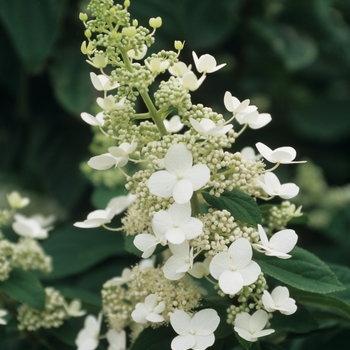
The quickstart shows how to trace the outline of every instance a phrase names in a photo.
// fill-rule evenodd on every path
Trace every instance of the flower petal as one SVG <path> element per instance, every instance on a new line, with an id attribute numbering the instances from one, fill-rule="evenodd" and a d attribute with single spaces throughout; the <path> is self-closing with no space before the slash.
<path id="1" fill-rule="evenodd" d="M 185 350 L 193 348 L 196 342 L 195 343 L 195 338 L 194 336 L 190 334 L 185 334 L 187 335 L 180 335 L 174 338 L 171 343 L 171 349 L 174 350 Z"/>
<path id="2" fill-rule="evenodd" d="M 193 186 L 191 182 L 186 179 L 182 179 L 177 181 L 174 187 L 173 193 L 173 197 L 176 203 L 181 204 L 183 204 L 189 202 L 193 194 Z"/>
<path id="3" fill-rule="evenodd" d="M 217 328 L 220 322 L 220 318 L 217 313 L 214 309 L 205 309 L 196 313 L 193 317 L 191 322 L 192 328 L 195 331 L 196 335 L 208 335 L 214 332 Z"/>
<path id="4" fill-rule="evenodd" d="M 164 198 L 168 198 L 172 196 L 173 192 L 173 190 L 177 182 L 177 178 L 175 175 L 171 174 L 167 171 L 163 170 L 153 173 L 147 182 L 147 185 L 151 193 L 157 196 Z"/>
<path id="5" fill-rule="evenodd" d="M 254 332 L 256 332 L 260 331 L 266 326 L 268 319 L 268 314 L 263 310 L 257 310 L 252 316 L 251 314 L 250 323 L 250 330 L 254 330 Z"/>
<path id="6" fill-rule="evenodd" d="M 184 144 L 180 143 L 171 146 L 167 152 L 165 156 L 165 167 L 168 172 L 172 174 L 177 176 L 182 175 L 192 167 L 193 162 L 193 158 L 191 153 Z"/>
<path id="7" fill-rule="evenodd" d="M 191 318 L 185 311 L 181 310 L 176 310 L 175 312 L 170 314 L 170 322 L 175 332 L 181 335 L 186 335 L 189 333 L 191 325 Z"/>
<path id="8" fill-rule="evenodd" d="M 271 237 L 270 242 L 270 246 L 271 246 L 276 250 L 283 253 L 288 253 L 293 249 L 296 244 L 298 239 L 298 236 L 293 229 L 286 229 L 276 233 Z"/>
<path id="9" fill-rule="evenodd" d="M 236 271 L 226 270 L 220 275 L 219 280 L 219 285 L 223 292 L 227 294 L 233 295 L 240 291 L 242 289 L 243 285 L 243 279 L 240 273 Z"/>
<path id="10" fill-rule="evenodd" d="M 230 255 L 232 260 L 232 264 L 236 269 L 240 269 L 243 268 L 248 265 L 252 258 L 252 248 L 251 244 L 247 239 L 243 238 L 239 238 L 231 244 L 228 251 Z"/>
<path id="11" fill-rule="evenodd" d="M 213 257 L 212 261 L 210 263 L 209 269 L 211 274 L 214 278 L 218 280 L 220 276 L 223 272 L 227 270 L 231 267 L 232 263 L 231 257 L 229 253 L 225 252 L 221 252 Z"/>
<path id="12" fill-rule="evenodd" d="M 156 247 L 157 243 L 157 239 L 154 235 L 148 234 L 140 234 L 135 237 L 135 238 L 133 242 L 136 248 L 143 252 L 142 256 L 143 258 L 147 258 L 152 255 Z"/>
<path id="13" fill-rule="evenodd" d="M 195 191 L 201 188 L 202 187 L 209 181 L 210 177 L 210 170 L 207 165 L 203 164 L 195 164 L 191 169 L 186 172 L 184 177 L 191 182 L 193 186 L 193 190 Z"/>
<path id="14" fill-rule="evenodd" d="M 105 170 L 110 168 L 114 165 L 116 164 L 116 159 L 111 155 L 107 153 L 102 155 L 92 157 L 88 162 L 88 165 L 92 168 L 98 170 Z"/>

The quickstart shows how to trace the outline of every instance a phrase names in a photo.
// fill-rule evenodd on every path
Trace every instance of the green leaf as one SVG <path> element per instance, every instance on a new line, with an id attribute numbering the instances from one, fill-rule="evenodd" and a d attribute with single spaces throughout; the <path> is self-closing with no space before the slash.
<path id="1" fill-rule="evenodd" d="M 90 109 L 94 94 L 94 89 L 91 82 L 89 74 L 91 67 L 85 61 L 84 55 L 80 52 L 79 47 L 65 47 L 55 52 L 55 55 L 50 73 L 56 97 L 65 109 L 71 113 L 78 115 L 83 111 L 87 111 Z"/>
<path id="2" fill-rule="evenodd" d="M 75 341 L 76 338 L 78 333 L 82 328 L 83 326 L 84 318 L 71 318 L 66 321 L 65 321 L 63 325 L 58 328 L 52 328 L 48 331 L 52 334 L 58 339 L 64 343 L 75 347 L 76 346 Z"/>
<path id="3" fill-rule="evenodd" d="M 298 309 L 294 314 L 286 316 L 278 312 L 273 313 L 273 316 L 271 320 L 271 328 L 278 332 L 286 332 L 303 333 L 307 333 L 318 328 L 318 323 L 311 314 L 306 308 L 298 304 Z M 293 293 L 292 295 L 294 298 L 295 296 Z"/>
<path id="4" fill-rule="evenodd" d="M 173 338 L 177 335 L 171 327 L 167 327 L 163 326 L 155 329 L 149 327 L 143 330 L 137 338 L 130 348 L 130 350 L 159 350 L 170 349 L 171 347 L 170 345 Z"/>
<path id="5" fill-rule="evenodd" d="M 269 257 L 259 253 L 254 254 L 254 259 L 260 266 L 264 273 L 288 285 L 304 291 L 316 293 L 329 293 L 344 290 L 345 288 L 332 271 L 324 262 L 311 253 L 296 246 L 291 253 L 292 257 L 289 259 L 279 259 L 275 257 Z"/>
<path id="6" fill-rule="evenodd" d="M 51 279 L 60 278 L 76 274 L 85 270 L 105 259 L 114 256 L 124 256 L 128 254 L 124 249 L 124 240 L 121 232 L 114 232 L 108 231 L 102 228 L 88 229 L 77 228 L 72 226 L 72 227 L 56 231 L 42 244 L 45 252 L 53 258 L 53 272 L 44 279 Z"/>
<path id="7" fill-rule="evenodd" d="M 58 34 L 60 24 L 66 1 L 62 0 L 46 0 L 42 1 L 30 0 L 1 0 L 0 5 L 0 17 L 13 42 L 15 48 L 25 66 L 28 71 L 32 71 L 38 68 L 50 54 Z"/>
<path id="8" fill-rule="evenodd" d="M 13 269 L 8 279 L 0 283 L 0 291 L 6 294 L 10 297 L 16 300 L 33 308 L 43 310 L 45 306 L 45 299 L 46 297 L 44 289 L 38 279 L 38 278 L 29 272 L 18 269 Z"/>
<path id="9" fill-rule="evenodd" d="M 350 268 L 343 266 L 331 264 L 330 266 L 335 274 L 343 284 L 346 289 L 344 290 L 332 293 L 326 295 L 313 293 L 300 290 L 293 290 L 293 296 L 301 303 L 312 306 L 318 307 L 332 311 L 344 316 L 350 320 Z"/>
<path id="10" fill-rule="evenodd" d="M 83 289 L 66 287 L 57 287 L 57 288 L 65 298 L 73 299 L 77 299 L 81 301 L 83 304 L 87 304 L 91 306 L 93 306 L 100 309 L 102 306 L 102 302 L 100 293 L 97 295 L 93 293 Z"/>
<path id="11" fill-rule="evenodd" d="M 229 211 L 235 219 L 248 224 L 256 227 L 261 221 L 261 213 L 259 207 L 254 199 L 248 195 L 238 190 L 235 189 L 229 192 L 225 190 L 219 198 L 206 192 L 202 192 L 203 197 L 207 203 L 211 205 L 215 208 L 219 210 L 223 210 L 225 209 Z"/>

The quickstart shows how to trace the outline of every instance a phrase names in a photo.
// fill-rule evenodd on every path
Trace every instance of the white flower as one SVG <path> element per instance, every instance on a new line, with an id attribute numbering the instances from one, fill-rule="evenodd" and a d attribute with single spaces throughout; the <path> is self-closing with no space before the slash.
<path id="1" fill-rule="evenodd" d="M 93 126 L 103 126 L 104 124 L 104 117 L 103 112 L 98 113 L 95 118 L 93 115 L 85 112 L 82 112 L 80 116 L 85 122 Z"/>
<path id="2" fill-rule="evenodd" d="M 165 237 L 168 241 L 174 244 L 180 244 L 187 240 L 189 240 L 199 236 L 202 232 L 203 223 L 199 219 L 191 217 L 191 207 L 190 202 L 187 202 L 183 204 L 173 203 L 167 211 L 161 210 L 154 215 L 152 222 L 152 227 L 155 234 L 159 237 Z"/>
<path id="3" fill-rule="evenodd" d="M 104 68 L 107 66 L 108 62 L 108 58 L 103 56 L 104 55 L 99 54 L 95 54 L 95 55 L 91 60 L 87 60 L 85 61 L 94 67 L 98 69 Z"/>
<path id="4" fill-rule="evenodd" d="M 278 196 L 284 199 L 290 199 L 296 196 L 299 192 L 299 187 L 293 183 L 291 183 L 281 184 L 278 178 L 274 173 L 270 172 L 266 172 L 264 175 L 264 182 L 257 180 L 259 184 L 267 194 L 273 197 L 274 196 Z"/>
<path id="5" fill-rule="evenodd" d="M 116 286 L 124 284 L 130 281 L 132 272 L 129 268 L 124 268 L 120 277 L 115 277 L 105 282 L 104 286 Z"/>
<path id="6" fill-rule="evenodd" d="M 121 213 L 135 200 L 136 196 L 130 194 L 125 196 L 120 196 L 112 198 L 108 203 L 106 209 L 102 210 L 103 209 L 96 210 L 88 214 L 87 219 L 82 222 L 77 222 L 73 225 L 80 228 L 93 228 L 98 227 L 105 224 L 110 223 L 114 216 Z"/>
<path id="7" fill-rule="evenodd" d="M 172 340 L 171 347 L 172 350 L 185 350 L 190 349 L 203 350 L 214 344 L 215 339 L 214 332 L 217 328 L 220 322 L 220 319 L 217 313 L 214 309 L 205 309 L 196 313 L 192 318 L 184 310 L 177 310 L 170 315 L 170 322 L 175 332 L 179 334 Z"/>
<path id="8" fill-rule="evenodd" d="M 139 60 L 141 60 L 146 55 L 147 51 L 148 50 L 147 45 L 143 44 L 142 46 L 142 50 L 140 51 L 136 54 L 135 50 L 133 49 L 128 50 L 127 53 L 128 57 L 132 59 Z"/>
<path id="9" fill-rule="evenodd" d="M 207 258 L 202 262 L 198 262 L 194 263 L 192 267 L 188 272 L 190 275 L 194 277 L 199 279 L 210 274 L 209 267 L 211 259 Z"/>
<path id="10" fill-rule="evenodd" d="M 191 70 L 183 75 L 181 79 L 182 83 L 182 86 L 187 90 L 194 91 L 198 89 L 205 79 L 206 77 L 204 74 L 199 80 L 196 76 Z"/>
<path id="11" fill-rule="evenodd" d="M 205 118 L 203 119 L 199 122 L 192 118 L 190 118 L 190 122 L 193 128 L 199 133 L 207 136 L 208 135 L 217 136 L 217 137 L 221 136 L 225 134 L 230 130 L 231 130 L 233 126 L 232 124 L 228 125 L 224 125 L 216 126 L 216 125 L 212 120 Z"/>
<path id="12" fill-rule="evenodd" d="M 253 342 L 257 341 L 259 337 L 267 336 L 275 331 L 272 329 L 263 329 L 266 325 L 268 321 L 268 314 L 263 310 L 257 310 L 252 316 L 246 312 L 240 313 L 236 316 L 234 323 L 234 329 L 238 334 L 242 338 L 248 341 Z"/>
<path id="13" fill-rule="evenodd" d="M 9 194 L 7 194 L 7 200 L 11 208 L 18 209 L 22 208 L 26 206 L 30 203 L 30 199 L 26 197 L 22 197 L 17 191 L 14 191 Z"/>
<path id="14" fill-rule="evenodd" d="M 261 158 L 261 156 L 260 154 L 256 155 L 254 149 L 251 147 L 244 147 L 240 152 L 243 157 L 243 158 L 255 161 Z"/>
<path id="15" fill-rule="evenodd" d="M 240 291 L 243 287 L 251 284 L 255 282 L 260 274 L 261 270 L 258 264 L 252 260 L 252 248 L 250 242 L 244 238 L 239 238 L 230 245 L 228 252 L 222 252 L 214 256 L 210 264 L 210 272 L 213 277 L 219 281 L 219 285 L 223 292 L 227 294 L 233 295 Z"/>
<path id="16" fill-rule="evenodd" d="M 66 311 L 69 316 L 74 317 L 80 317 L 86 314 L 86 311 L 81 309 L 81 301 L 77 299 L 73 299 L 68 306 L 66 303 L 63 304 Z"/>
<path id="17" fill-rule="evenodd" d="M 88 315 L 85 320 L 84 327 L 78 334 L 75 342 L 78 347 L 78 350 L 95 350 L 99 343 L 99 336 L 102 319 L 102 315 L 100 312 L 97 319 L 93 315 Z"/>
<path id="18" fill-rule="evenodd" d="M 249 114 L 257 110 L 257 107 L 252 105 L 253 106 L 249 106 L 250 101 L 251 100 L 247 99 L 241 102 L 228 91 L 227 91 L 224 96 L 224 104 L 226 109 L 234 114 Z"/>
<path id="19" fill-rule="evenodd" d="M 102 74 L 98 75 L 92 72 L 90 72 L 90 77 L 93 85 L 96 90 L 101 91 L 108 91 L 116 88 L 120 86 L 120 84 L 116 82 L 115 81 L 112 85 L 110 82 L 110 79 Z"/>
<path id="20" fill-rule="evenodd" d="M 164 72 L 169 66 L 169 61 L 167 60 L 163 60 L 159 58 L 153 58 L 148 61 L 146 59 L 145 63 L 148 68 L 151 72 L 156 74 Z"/>
<path id="21" fill-rule="evenodd" d="M 289 297 L 289 291 L 287 287 L 278 286 L 270 293 L 265 290 L 262 299 L 263 304 L 265 309 L 269 312 L 273 312 L 277 310 L 281 312 L 282 314 L 286 315 L 290 315 L 296 312 L 297 308 L 295 304 L 295 300 Z"/>
<path id="22" fill-rule="evenodd" d="M 126 348 L 126 334 L 124 330 L 123 330 L 120 332 L 118 332 L 112 329 L 109 329 L 106 335 L 107 340 L 109 344 L 108 350 L 125 350 Z"/>
<path id="23" fill-rule="evenodd" d="M 294 160 L 296 156 L 296 152 L 294 148 L 290 147 L 281 147 L 274 149 L 276 150 L 271 150 L 269 147 L 264 144 L 260 142 L 259 141 L 256 145 L 256 146 L 261 155 L 267 160 L 272 163 L 290 164 L 293 163 L 303 163 L 306 161 L 292 161 Z"/>
<path id="24" fill-rule="evenodd" d="M 192 53 L 196 68 L 199 73 L 204 73 L 204 74 L 208 73 L 212 73 L 220 69 L 226 65 L 226 63 L 225 63 L 218 65 L 215 59 L 212 55 L 206 54 L 203 55 L 198 58 L 198 57 L 194 51 Z"/>
<path id="25" fill-rule="evenodd" d="M 157 245 L 160 244 L 164 246 L 167 244 L 167 240 L 164 233 L 160 233 L 157 231 L 154 235 L 146 233 L 138 234 L 135 238 L 133 242 L 136 248 L 143 252 L 142 257 L 143 258 L 147 258 L 151 256 L 156 248 Z"/>
<path id="26" fill-rule="evenodd" d="M 266 125 L 271 121 L 271 115 L 267 113 L 259 113 L 255 110 L 254 112 L 246 114 L 237 113 L 236 118 L 237 122 L 242 125 L 244 124 L 248 124 L 248 126 L 252 129 L 257 129 L 261 128 Z"/>
<path id="27" fill-rule="evenodd" d="M 280 230 L 282 231 L 277 232 L 268 240 L 267 236 L 262 226 L 258 224 L 258 228 L 261 244 L 255 243 L 254 242 L 253 247 L 258 251 L 263 252 L 268 256 L 275 256 L 281 259 L 287 259 L 291 257 L 288 253 L 293 249 L 297 242 L 298 237 L 294 230 L 290 229 Z"/>
<path id="28" fill-rule="evenodd" d="M 190 249 L 188 242 L 186 240 L 181 244 L 173 244 L 169 243 L 170 251 L 174 254 L 166 262 L 163 267 L 163 271 L 166 278 L 170 280 L 177 280 L 183 277 L 188 270 L 192 267 L 193 261 L 193 248 Z"/>
<path id="29" fill-rule="evenodd" d="M 194 191 L 198 190 L 208 182 L 210 178 L 210 171 L 207 165 L 203 164 L 197 164 L 193 166 L 193 158 L 191 153 L 183 143 L 171 145 L 165 156 L 165 170 L 163 170 L 153 173 L 147 183 L 149 189 L 151 193 L 157 196 L 165 198 L 173 197 L 176 203 L 182 204 L 190 201 Z"/>
<path id="30" fill-rule="evenodd" d="M 164 124 L 166 129 L 169 133 L 176 133 L 182 129 L 184 125 L 185 124 L 181 123 L 181 119 L 178 115 L 174 115 L 174 116 L 169 119 L 171 120 L 164 120 Z"/>
<path id="31" fill-rule="evenodd" d="M 125 142 L 118 147 L 114 146 L 108 148 L 108 153 L 93 157 L 88 161 L 88 165 L 92 168 L 98 170 L 105 170 L 110 168 L 113 166 L 117 167 L 121 167 L 125 166 L 128 162 L 129 158 L 129 154 L 135 151 L 137 147 L 136 141 L 131 143 Z"/>
<path id="32" fill-rule="evenodd" d="M 164 317 L 160 315 L 164 310 L 165 308 L 165 302 L 158 302 L 158 296 L 155 294 L 149 294 L 146 298 L 144 303 L 137 303 L 134 310 L 131 315 L 134 321 L 138 323 L 146 323 L 147 321 L 157 323 L 164 321 Z"/>
<path id="33" fill-rule="evenodd" d="M 173 76 L 182 77 L 183 77 L 184 74 L 191 71 L 191 65 L 187 66 L 185 63 L 180 61 L 181 62 L 176 62 L 176 63 L 168 69 L 169 73 L 173 75 Z"/>
<path id="34" fill-rule="evenodd" d="M 55 216 L 52 215 L 47 217 L 43 217 L 42 215 L 35 215 L 29 218 L 23 215 L 19 214 L 15 214 L 14 217 L 15 220 L 12 225 L 13 230 L 19 235 L 24 237 L 28 237 L 36 239 L 44 239 L 48 237 L 48 232 L 54 228 L 50 225 L 55 221 Z"/>
<path id="35" fill-rule="evenodd" d="M 4 315 L 5 316 L 7 315 L 7 311 L 2 309 L 0 309 L 0 325 L 6 325 L 7 323 L 8 322 L 4 319 Z"/>
<path id="36" fill-rule="evenodd" d="M 125 108 L 127 106 L 124 104 L 125 98 L 124 96 L 120 101 L 116 102 L 116 100 L 114 96 L 113 95 L 109 95 L 103 98 L 99 97 L 96 100 L 97 104 L 104 110 L 110 111 L 111 110 L 120 110 Z"/>

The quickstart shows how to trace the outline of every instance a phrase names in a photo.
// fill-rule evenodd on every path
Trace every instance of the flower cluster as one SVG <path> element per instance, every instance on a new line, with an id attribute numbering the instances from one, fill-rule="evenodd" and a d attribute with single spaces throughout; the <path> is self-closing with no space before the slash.
<path id="1" fill-rule="evenodd" d="M 93 86 L 102 94 L 96 101 L 101 110 L 96 116 L 83 112 L 81 116 L 83 120 L 101 132 L 106 139 L 105 148 L 88 161 L 88 165 L 95 170 L 108 171 L 112 168 L 125 176 L 127 195 L 111 199 L 105 209 L 91 212 L 85 221 L 74 224 L 83 228 L 102 226 L 108 229 L 123 231 L 144 258 L 156 258 L 157 266 L 137 266 L 125 270 L 121 276 L 106 282 L 102 289 L 103 311 L 110 328 L 107 338 L 119 338 L 111 348 L 125 348 L 125 330 L 130 328 L 132 341 L 147 327 L 158 327 L 170 324 L 177 334 L 171 343 L 172 350 L 205 349 L 215 342 L 214 332 L 221 322 L 228 322 L 240 337 L 251 342 L 273 333 L 274 329 L 266 329 L 271 313 L 277 311 L 289 316 L 297 310 L 286 286 L 278 286 L 270 294 L 265 277 L 253 253 L 285 259 L 290 258 L 298 237 L 293 230 L 284 229 L 288 220 L 299 213 L 287 205 L 290 216 L 281 218 L 281 223 L 254 223 L 243 217 L 230 205 L 235 195 L 256 204 L 256 199 L 269 200 L 275 197 L 290 199 L 298 195 L 299 187 L 291 183 L 282 184 L 273 171 L 281 164 L 295 163 L 296 151 L 291 147 L 280 147 L 273 150 L 259 141 L 256 145 L 258 156 L 251 147 L 234 153 L 229 151 L 246 128 L 260 129 L 270 122 L 271 115 L 259 111 L 249 100 L 240 101 L 228 91 L 223 95 L 223 103 L 229 113 L 226 117 L 200 104 L 192 104 L 191 93 L 203 84 L 207 75 L 223 68 L 225 64 L 218 64 L 214 57 L 208 54 L 199 56 L 193 51 L 194 68 L 178 59 L 184 44 L 175 41 L 175 51 L 162 51 L 147 57 L 148 48 L 154 41 L 154 33 L 161 24 L 161 18 L 150 19 L 151 31 L 130 20 L 128 0 L 121 6 L 107 0 L 91 0 L 88 8 L 92 16 L 90 20 L 86 14 L 79 15 L 86 28 L 82 52 L 87 55 L 88 63 L 100 71 L 90 75 Z M 232 304 L 228 309 L 226 318 L 221 320 L 214 308 L 202 308 L 201 303 L 206 291 L 202 282 L 205 278 L 209 281 L 220 296 Z M 87 342 L 92 350 L 97 347 L 101 325 L 101 314 L 97 319 L 90 315 L 76 340 L 79 350 Z M 112 229 L 113 218 L 126 210 L 121 228 Z M 152 97 L 149 88 L 161 74 L 163 78 Z M 145 110 L 137 112 L 138 100 L 142 100 Z M 266 161 L 274 166 L 266 170 Z"/>

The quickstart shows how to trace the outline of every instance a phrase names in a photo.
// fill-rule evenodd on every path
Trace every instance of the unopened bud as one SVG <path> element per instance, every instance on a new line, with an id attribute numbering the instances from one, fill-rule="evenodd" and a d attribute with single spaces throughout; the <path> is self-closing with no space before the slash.
<path id="1" fill-rule="evenodd" d="M 80 13 L 79 15 L 79 19 L 84 22 L 88 19 L 88 17 L 86 13 Z"/>
<path id="2" fill-rule="evenodd" d="M 89 39 L 90 38 L 92 34 L 90 30 L 88 29 L 86 29 L 84 33 L 87 38 Z"/>
<path id="3" fill-rule="evenodd" d="M 130 0 L 125 0 L 124 3 L 124 7 L 126 7 L 126 8 L 130 6 Z"/>
<path id="4" fill-rule="evenodd" d="M 151 18 L 149 21 L 150 28 L 151 27 L 155 29 L 161 27 L 162 23 L 162 21 L 161 17 L 157 17 L 155 18 Z"/>
<path id="5" fill-rule="evenodd" d="M 138 21 L 139 20 L 135 19 L 132 21 L 132 25 L 135 27 L 139 26 L 138 25 Z"/>
<path id="6" fill-rule="evenodd" d="M 128 27 L 124 27 L 122 31 L 122 35 L 123 34 L 127 36 L 131 37 L 135 36 L 136 32 L 136 28 L 132 26 Z"/>
<path id="7" fill-rule="evenodd" d="M 183 43 L 180 41 L 179 40 L 175 40 L 174 45 L 175 49 L 181 51 L 184 47 L 184 41 Z"/>

